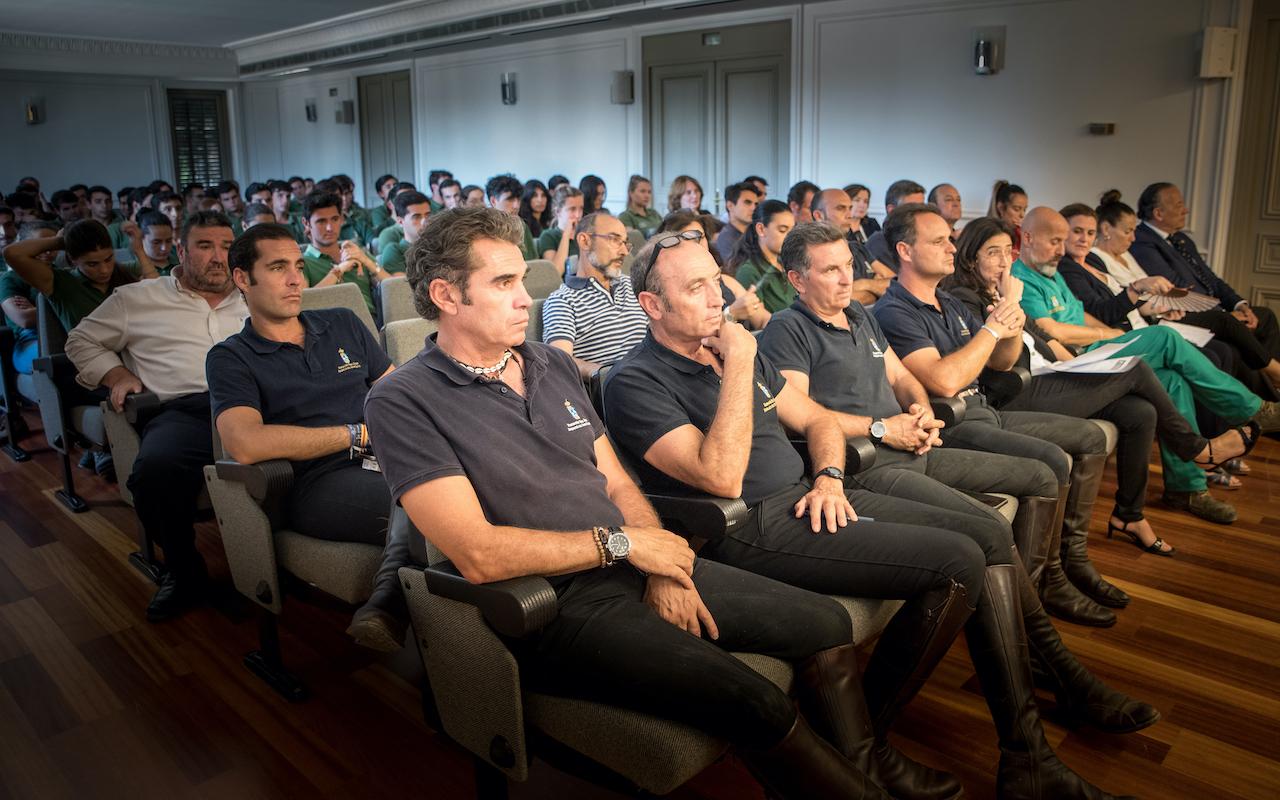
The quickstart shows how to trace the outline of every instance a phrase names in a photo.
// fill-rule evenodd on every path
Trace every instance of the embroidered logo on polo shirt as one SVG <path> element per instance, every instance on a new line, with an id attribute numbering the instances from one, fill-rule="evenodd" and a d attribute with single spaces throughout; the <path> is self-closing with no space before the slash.
<path id="1" fill-rule="evenodd" d="M 339 374 L 355 369 L 360 369 L 362 365 L 357 361 L 352 361 L 346 353 L 344 348 L 338 347 L 338 355 L 343 363 L 339 365 L 337 370 Z"/>
<path id="2" fill-rule="evenodd" d="M 962 334 L 967 337 L 971 335 L 969 330 L 965 322 L 961 316 L 957 314 L 957 321 L 959 325 Z"/>
<path id="3" fill-rule="evenodd" d="M 776 398 L 774 398 L 768 388 L 762 383 L 757 381 L 757 386 L 764 395 L 766 399 L 762 405 L 762 409 L 765 413 L 772 411 L 776 408 Z"/>
<path id="4" fill-rule="evenodd" d="M 869 339 L 871 354 L 874 358 L 884 359 L 884 354 L 876 339 L 873 337 L 869 337 Z"/>
<path id="5" fill-rule="evenodd" d="M 567 430 L 571 432 L 591 425 L 590 421 L 581 417 L 579 413 L 571 402 L 565 398 L 564 405 L 572 420 L 566 424 Z"/>

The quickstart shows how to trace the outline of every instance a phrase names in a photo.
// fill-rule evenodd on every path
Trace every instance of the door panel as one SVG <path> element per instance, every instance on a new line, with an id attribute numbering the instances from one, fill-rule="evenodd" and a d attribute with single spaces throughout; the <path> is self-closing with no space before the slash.
<path id="1" fill-rule="evenodd" d="M 654 67 L 650 74 L 651 99 L 650 162 L 655 191 L 655 204 L 665 211 L 665 204 L 659 198 L 677 175 L 685 174 L 692 175 L 706 186 L 712 168 L 713 127 L 713 64 L 706 63 L 671 67 Z"/>
<path id="2" fill-rule="evenodd" d="M 781 123 L 785 117 L 781 107 L 781 86 L 782 66 L 778 57 L 718 62 L 717 67 L 717 82 L 722 100 L 718 105 L 722 134 L 718 139 L 724 144 L 720 149 L 720 186 L 753 174 L 765 178 L 771 187 L 780 187 L 785 172 L 783 165 L 787 149 L 780 140 Z"/>
<path id="3" fill-rule="evenodd" d="M 365 205 L 378 202 L 373 182 L 382 174 L 391 174 L 407 181 L 414 176 L 414 167 L 412 133 L 412 108 L 409 71 L 376 75 L 364 76 L 359 79 L 359 97 L 361 128 L 361 142 L 365 184 Z"/>

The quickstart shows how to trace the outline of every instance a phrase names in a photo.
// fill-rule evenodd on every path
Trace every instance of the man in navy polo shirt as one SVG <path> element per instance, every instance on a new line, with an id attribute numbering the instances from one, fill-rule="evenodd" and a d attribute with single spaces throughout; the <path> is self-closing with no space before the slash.
<path id="1" fill-rule="evenodd" d="M 524 337 L 532 300 L 524 289 L 523 224 L 518 217 L 489 208 L 457 208 L 435 214 L 410 252 L 407 274 L 419 313 L 440 325 L 421 352 L 372 389 L 365 407 L 385 480 L 413 523 L 473 583 L 530 575 L 547 576 L 559 597 L 556 617 L 535 635 L 512 646 L 526 680 L 539 689 L 627 707 L 678 721 L 728 740 L 777 794 L 788 797 L 886 797 L 868 778 L 866 757 L 854 762 L 815 731 L 841 732 L 870 745 L 856 662 L 841 657 L 852 650 L 850 618 L 835 601 L 704 559 L 697 559 L 683 538 L 661 529 L 658 517 L 618 461 L 568 354 Z M 765 652 L 795 662 L 802 716 L 785 692 L 725 651 Z"/>
<path id="2" fill-rule="evenodd" d="M 363 405 L 370 386 L 393 369 L 390 361 L 364 324 L 350 311 L 342 308 L 301 311 L 301 294 L 306 285 L 303 257 L 289 228 L 272 222 L 251 227 L 235 241 L 227 256 L 233 278 L 251 312 L 242 330 L 211 349 L 206 361 L 213 417 L 227 454 L 244 463 L 287 458 L 294 466 L 294 484 L 286 507 L 291 529 L 319 539 L 386 545 L 369 603 L 358 610 L 348 631 L 359 643 L 386 652 L 400 649 L 408 617 L 395 573 L 408 559 L 407 536 L 387 536 L 390 496 L 379 472 L 368 469 L 352 448 L 367 447 L 369 440 L 363 421 Z"/>
<path id="3" fill-rule="evenodd" d="M 932 395 L 965 399 L 965 421 L 941 433 L 947 445 L 1041 460 L 1055 472 L 1059 486 L 1058 497 L 1067 497 L 1073 461 L 1084 455 L 1106 459 L 1106 439 L 1100 428 L 1088 421 L 1052 413 L 995 410 L 978 388 L 977 380 L 982 369 L 1009 370 L 1023 349 L 1021 335 L 1026 316 L 1021 309 L 1021 282 L 1007 279 L 1002 301 L 993 308 L 985 321 L 978 319 L 963 303 L 937 287 L 942 279 L 953 272 L 955 249 L 948 224 L 935 206 L 915 203 L 899 206 L 886 220 L 883 230 L 899 266 L 898 278 L 874 308 L 875 317 L 905 366 Z M 1064 592 L 1042 592 L 1042 599 L 1055 616 L 1098 627 L 1114 625 L 1116 615 L 1079 592 L 1067 588 L 1056 540 L 1047 545 L 1044 585 L 1064 588 Z M 1077 492 L 1067 511 L 1095 503 L 1096 490 Z"/>

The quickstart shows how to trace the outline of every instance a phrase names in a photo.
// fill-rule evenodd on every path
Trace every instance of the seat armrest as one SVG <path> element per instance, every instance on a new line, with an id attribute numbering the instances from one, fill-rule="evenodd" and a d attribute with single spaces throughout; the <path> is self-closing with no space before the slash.
<path id="1" fill-rule="evenodd" d="M 978 381 L 988 399 L 992 405 L 999 407 L 1011 400 L 1024 390 L 1029 383 L 1031 375 L 1027 368 L 1016 365 L 1009 370 L 1005 371 L 994 370 L 989 368 L 984 369 L 980 375 Z"/>
<path id="2" fill-rule="evenodd" d="M 132 425 L 138 425 L 140 420 L 144 421 L 149 416 L 157 411 L 160 406 L 160 400 L 154 392 L 142 392 L 126 396 L 123 409 L 127 421 Z"/>
<path id="3" fill-rule="evenodd" d="M 56 385 L 63 386 L 73 382 L 78 371 L 67 355 L 62 353 L 38 357 L 33 362 L 33 370 L 48 376 Z"/>
<path id="4" fill-rule="evenodd" d="M 746 521 L 750 509 L 741 498 L 724 498 L 703 494 L 678 495 L 646 493 L 646 497 L 654 507 L 663 523 L 668 528 L 687 537 L 697 537 L 710 541 L 717 541 Z"/>
<path id="5" fill-rule="evenodd" d="M 288 493 L 292 487 L 294 475 L 291 462 L 283 459 L 276 459 L 253 464 L 243 464 L 233 460 L 217 460 L 215 467 L 218 478 L 243 484 L 251 497 L 260 504 L 278 500 Z"/>
<path id="6" fill-rule="evenodd" d="M 846 459 L 844 471 L 847 475 L 853 475 L 870 469 L 876 461 L 876 447 L 868 437 L 860 436 L 847 439 L 846 447 Z M 813 469 L 808 449 L 807 441 L 796 436 L 790 436 L 788 440 L 803 460 L 806 473 L 811 473 Z"/>
<path id="7" fill-rule="evenodd" d="M 930 402 L 935 418 L 943 422 L 946 427 L 953 427 L 964 419 L 966 407 L 965 401 L 961 398 L 951 397 L 930 397 Z"/>
<path id="8" fill-rule="evenodd" d="M 513 638 L 522 638 L 541 629 L 554 619 L 558 612 L 558 599 L 548 580 L 537 576 L 528 576 L 482 584 L 474 584 L 464 578 L 450 561 L 443 561 L 425 568 L 426 585 L 431 594 L 473 606 L 479 610 L 488 624 L 501 635 Z"/>

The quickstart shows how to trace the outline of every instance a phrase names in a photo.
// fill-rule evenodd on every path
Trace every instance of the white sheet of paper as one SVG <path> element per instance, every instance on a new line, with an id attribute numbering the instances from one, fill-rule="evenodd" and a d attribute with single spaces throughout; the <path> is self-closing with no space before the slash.
<path id="1" fill-rule="evenodd" d="M 1132 368 L 1138 356 L 1115 358 L 1116 354 L 1128 346 L 1130 342 L 1104 344 L 1070 360 L 1032 367 L 1032 376 L 1048 374 L 1054 372 L 1067 372 L 1101 374 L 1107 374 L 1125 372 Z"/>
<path id="2" fill-rule="evenodd" d="M 1191 344 L 1199 348 L 1204 347 L 1215 335 L 1211 330 L 1168 320 L 1161 320 L 1159 325 L 1171 328 L 1176 331 Z"/>

